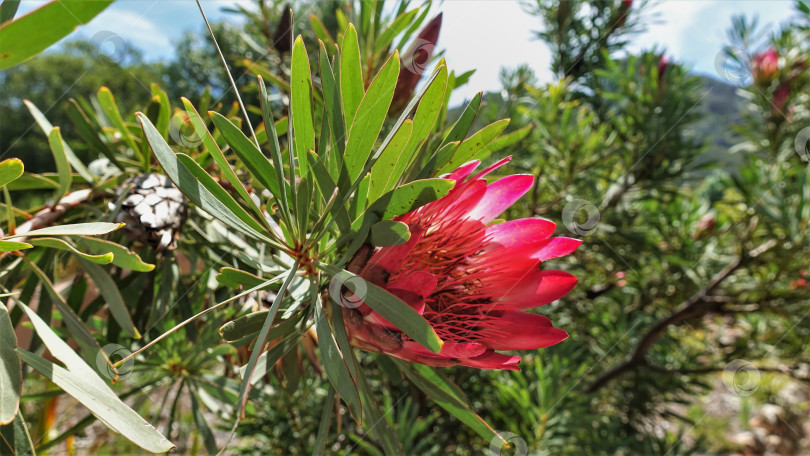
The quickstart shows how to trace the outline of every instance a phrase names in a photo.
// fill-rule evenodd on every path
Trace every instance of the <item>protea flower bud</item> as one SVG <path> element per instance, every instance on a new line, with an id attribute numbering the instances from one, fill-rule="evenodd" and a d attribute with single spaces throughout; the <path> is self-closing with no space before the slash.
<path id="1" fill-rule="evenodd" d="M 354 305 L 341 308 L 351 342 L 361 348 L 432 366 L 460 365 L 484 369 L 517 369 L 521 357 L 502 354 L 497 350 L 526 350 L 547 347 L 568 338 L 567 332 L 553 327 L 548 317 L 522 311 L 554 301 L 566 295 L 576 285 L 577 279 L 564 271 L 541 269 L 543 261 L 572 253 L 582 241 L 561 237 L 551 238 L 556 224 L 540 218 L 523 219 L 497 224 L 490 223 L 532 187 L 534 179 L 532 175 L 510 175 L 489 184 L 482 177 L 509 161 L 510 157 L 467 179 L 480 162 L 476 161 L 463 165 L 446 177 L 457 183 L 448 195 L 395 219 L 408 225 L 411 235 L 408 242 L 397 246 L 378 248 L 352 262 L 362 278 L 388 291 L 404 301 L 425 318 L 445 344 L 439 353 L 433 353 L 407 337 L 402 331 L 362 302 L 362 296 L 352 296 Z"/>
<path id="2" fill-rule="evenodd" d="M 274 36 L 272 45 L 278 52 L 282 54 L 290 51 L 291 47 L 291 6 L 288 4 L 285 6 Z"/>
<path id="3" fill-rule="evenodd" d="M 625 24 L 628 15 L 632 6 L 633 0 L 622 0 L 620 6 L 618 10 L 618 18 L 615 22 L 615 26 L 619 27 Z"/>
<path id="4" fill-rule="evenodd" d="M 659 60 L 657 67 L 658 71 L 658 75 L 659 85 L 663 80 L 670 64 L 670 62 L 666 55 L 662 55 Z"/>
<path id="5" fill-rule="evenodd" d="M 783 84 L 778 87 L 774 93 L 771 108 L 771 110 L 774 115 L 778 115 L 784 117 L 786 116 L 785 110 L 787 106 L 791 93 L 790 87 L 786 84 Z"/>
<path id="6" fill-rule="evenodd" d="M 767 50 L 757 54 L 752 59 L 752 75 L 756 84 L 762 86 L 767 86 L 779 70 L 778 65 L 778 61 L 779 55 L 772 47 Z"/>
<path id="7" fill-rule="evenodd" d="M 399 112 L 405 107 L 412 97 L 415 89 L 423 74 L 437 44 L 442 21 L 442 12 L 425 26 L 409 49 L 401 55 L 400 71 L 395 89 L 391 108 L 392 112 Z"/>

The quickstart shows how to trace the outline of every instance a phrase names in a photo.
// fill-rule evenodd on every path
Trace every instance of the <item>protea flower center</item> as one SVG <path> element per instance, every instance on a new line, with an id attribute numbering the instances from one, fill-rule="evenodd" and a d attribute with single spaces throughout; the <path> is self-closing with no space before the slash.
<path id="1" fill-rule="evenodd" d="M 547 303 L 566 295 L 576 283 L 576 279 L 566 272 L 540 269 L 543 261 L 572 252 L 581 241 L 565 238 L 549 238 L 556 226 L 545 219 L 524 219 L 489 225 L 501 213 L 524 194 L 533 185 L 533 175 L 514 175 L 505 177 L 488 185 L 482 177 L 507 162 L 507 158 L 467 180 L 479 162 L 467 163 L 446 177 L 457 182 L 452 191 L 446 196 L 398 218 L 409 226 L 411 237 L 405 244 L 377 249 L 365 255 L 355 267 L 360 276 L 400 298 L 425 318 L 444 342 L 441 353 L 432 353 L 400 332 L 395 326 L 363 304 L 355 309 L 343 309 L 352 342 L 359 347 L 434 366 L 464 365 L 481 368 L 517 369 L 520 357 L 500 354 L 494 350 L 517 350 L 541 348 L 564 340 L 568 335 L 561 329 L 553 328 L 548 317 L 521 311 Z"/>

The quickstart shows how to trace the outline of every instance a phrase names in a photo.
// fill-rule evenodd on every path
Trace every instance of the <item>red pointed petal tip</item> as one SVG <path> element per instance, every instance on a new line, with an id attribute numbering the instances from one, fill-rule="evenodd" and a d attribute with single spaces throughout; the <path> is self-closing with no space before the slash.
<path id="1" fill-rule="evenodd" d="M 469 176 L 480 164 L 480 160 L 473 160 L 462 165 L 452 172 L 441 176 L 440 177 L 456 181 L 457 183 L 461 182 Z"/>
<path id="2" fill-rule="evenodd" d="M 581 240 L 563 237 L 556 237 L 542 241 L 544 243 L 531 257 L 543 261 L 567 255 L 575 251 L 583 241 Z"/>
<path id="3" fill-rule="evenodd" d="M 491 312 L 490 316 L 496 320 L 499 327 L 491 328 L 481 332 L 486 338 L 482 340 L 490 348 L 496 350 L 530 350 L 544 348 L 558 343 L 566 339 L 568 335 L 564 330 L 552 327 L 551 321 L 546 316 L 516 311 Z"/>
<path id="4" fill-rule="evenodd" d="M 516 247 L 524 245 L 549 238 L 554 232 L 556 225 L 552 222 L 548 220 L 540 218 L 530 218 L 510 221 L 487 227 L 487 235 L 490 240 L 490 247 Z"/>
<path id="5" fill-rule="evenodd" d="M 482 369 L 502 369 L 519 371 L 520 369 L 518 365 L 521 359 L 519 356 L 513 356 L 505 355 L 489 350 L 483 354 L 474 358 L 460 359 L 460 364 L 465 366 Z"/>
<path id="6" fill-rule="evenodd" d="M 481 179 L 495 170 L 499 168 L 513 159 L 511 155 L 502 159 L 486 168 L 471 178 L 471 180 Z"/>
<path id="7" fill-rule="evenodd" d="M 488 185 L 486 193 L 475 208 L 469 214 L 469 218 L 481 220 L 485 224 L 497 218 L 504 211 L 525 194 L 532 186 L 534 182 L 534 175 L 518 174 L 504 177 Z"/>
<path id="8" fill-rule="evenodd" d="M 522 310 L 547 304 L 561 298 L 569 293 L 576 286 L 577 278 L 567 272 L 556 270 L 544 270 L 530 273 L 520 279 L 505 292 L 501 291 L 501 305 L 507 308 Z M 496 290 L 485 290 L 489 292 L 496 292 Z"/>

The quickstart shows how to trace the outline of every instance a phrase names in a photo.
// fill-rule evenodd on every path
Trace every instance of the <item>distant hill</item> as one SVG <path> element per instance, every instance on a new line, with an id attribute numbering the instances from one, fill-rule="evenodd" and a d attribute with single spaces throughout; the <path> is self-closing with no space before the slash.
<path id="1" fill-rule="evenodd" d="M 708 144 L 707 159 L 719 161 L 727 171 L 735 171 L 742 162 L 742 155 L 730 153 L 730 148 L 742 141 L 740 135 L 733 131 L 733 126 L 743 124 L 743 114 L 746 110 L 747 101 L 739 94 L 737 87 L 712 77 L 699 75 L 702 80 L 707 91 L 698 108 L 703 118 L 691 126 L 698 138 L 705 139 Z"/>

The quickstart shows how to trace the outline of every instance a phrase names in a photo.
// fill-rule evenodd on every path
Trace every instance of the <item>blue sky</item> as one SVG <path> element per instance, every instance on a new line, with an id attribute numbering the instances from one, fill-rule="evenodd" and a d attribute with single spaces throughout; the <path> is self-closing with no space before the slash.
<path id="1" fill-rule="evenodd" d="M 537 72 L 540 81 L 551 81 L 553 77 L 549 71 L 550 53 L 544 45 L 535 39 L 533 33 L 540 25 L 538 20 L 524 12 L 519 2 L 508 0 L 447 0 L 433 9 L 444 12 L 439 48 L 446 49 L 446 59 L 450 68 L 458 72 L 477 69 L 469 84 L 454 94 L 454 103 L 473 96 L 478 91 L 499 89 L 498 73 L 502 67 L 513 67 L 526 62 Z M 791 16 L 794 2 L 787 0 L 671 0 L 654 2 L 648 12 L 654 20 L 648 31 L 633 38 L 631 50 L 649 49 L 654 46 L 666 50 L 670 58 L 690 65 L 695 72 L 716 76 L 715 59 L 726 41 L 725 34 L 735 14 L 757 15 L 764 28 L 773 30 L 778 24 Z M 89 24 L 74 32 L 75 36 L 91 37 L 100 31 L 109 31 L 119 35 L 142 50 L 148 60 L 166 59 L 173 55 L 173 45 L 186 30 L 201 31 L 203 23 L 194 0 L 118 0 Z M 233 0 L 203 0 L 203 6 L 210 20 L 235 19 L 234 15 L 223 13 L 221 8 L 238 3 Z M 23 0 L 20 13 L 31 10 L 44 3 L 43 1 Z M 299 11 L 296 20 L 306 20 L 308 15 Z M 248 7 L 254 3 L 250 0 L 237 0 Z"/>

